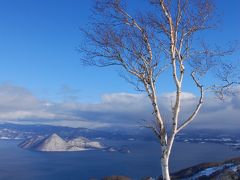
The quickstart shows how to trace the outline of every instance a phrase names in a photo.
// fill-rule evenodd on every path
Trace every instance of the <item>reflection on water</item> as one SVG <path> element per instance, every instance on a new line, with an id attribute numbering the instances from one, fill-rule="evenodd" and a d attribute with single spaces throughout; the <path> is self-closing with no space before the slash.
<path id="1" fill-rule="evenodd" d="M 120 141 L 116 142 L 110 141 L 107 142 L 108 145 L 115 145 L 119 146 L 123 145 L 127 145 L 132 153 L 126 154 L 115 152 L 92 151 L 80 152 L 53 153 L 35 152 L 21 149 L 16 146 L 21 141 L 9 140 L 0 140 L 0 179 L 9 180 L 67 180 L 86 180 L 92 177 L 96 177 L 99 178 L 108 175 L 126 175 L 136 179 L 146 176 L 156 176 L 160 174 L 160 161 L 159 144 L 155 142 L 137 141 Z M 210 161 L 220 161 L 228 158 L 235 157 L 240 155 L 239 151 L 232 151 L 229 147 L 217 144 L 198 144 L 176 143 L 173 152 L 171 159 L 171 170 L 174 171 L 193 165 L 203 162 Z"/>

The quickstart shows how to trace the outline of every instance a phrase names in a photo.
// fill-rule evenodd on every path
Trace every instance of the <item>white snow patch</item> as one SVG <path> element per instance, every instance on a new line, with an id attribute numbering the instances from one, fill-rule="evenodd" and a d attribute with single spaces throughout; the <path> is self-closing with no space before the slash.
<path id="1" fill-rule="evenodd" d="M 193 176 L 188 178 L 184 178 L 183 180 L 190 180 L 197 179 L 203 176 L 209 176 L 214 173 L 218 171 L 223 170 L 225 168 L 227 168 L 233 166 L 232 162 L 231 164 L 225 164 L 221 166 L 219 166 L 207 168 L 199 172 Z"/>

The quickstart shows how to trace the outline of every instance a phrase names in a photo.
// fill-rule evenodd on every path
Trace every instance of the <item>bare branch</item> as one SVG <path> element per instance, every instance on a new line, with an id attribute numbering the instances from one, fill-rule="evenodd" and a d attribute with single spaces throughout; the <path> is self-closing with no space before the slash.
<path id="1" fill-rule="evenodd" d="M 195 72 L 193 72 L 192 71 L 191 76 L 196 85 L 199 89 L 200 93 L 200 95 L 197 106 L 196 107 L 192 114 L 191 114 L 189 118 L 186 118 L 188 119 L 184 121 L 183 124 L 180 125 L 177 130 L 177 134 L 180 131 L 190 123 L 192 122 L 198 113 L 203 103 L 204 92 L 203 87 L 200 83 L 195 76 Z"/>
<path id="2" fill-rule="evenodd" d="M 161 134 L 159 130 L 158 130 L 156 125 L 153 123 L 149 123 L 148 121 L 144 120 L 142 121 L 145 123 L 140 126 L 146 128 L 147 128 L 152 130 L 157 137 L 160 138 L 161 138 Z"/>

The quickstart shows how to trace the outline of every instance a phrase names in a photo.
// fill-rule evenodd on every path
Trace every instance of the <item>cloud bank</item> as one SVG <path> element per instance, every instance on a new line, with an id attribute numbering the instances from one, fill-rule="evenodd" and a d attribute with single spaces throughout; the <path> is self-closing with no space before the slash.
<path id="1" fill-rule="evenodd" d="M 2 84 L 0 87 L 0 122 L 9 122 L 25 124 L 47 124 L 77 127 L 99 128 L 116 127 L 128 127 L 137 126 L 143 120 L 150 121 L 154 118 L 152 114 L 152 108 L 150 102 L 147 97 L 143 94 L 116 93 L 103 95 L 99 103 L 83 103 L 73 100 L 74 101 L 53 102 L 46 100 L 42 100 L 36 97 L 29 91 L 25 88 L 8 84 Z M 235 96 L 226 98 L 225 102 L 219 101 L 213 97 L 206 97 L 204 105 L 196 119 L 190 126 L 193 128 L 209 128 L 214 129 L 228 128 L 226 129 L 237 128 L 240 126 L 240 92 Z M 183 95 L 182 112 L 180 116 L 182 120 L 187 118 L 191 113 L 197 102 L 197 98 L 193 93 L 184 92 Z M 159 95 L 159 105 L 164 119 L 169 120 L 171 113 L 170 108 L 174 101 L 174 93 L 167 93 Z"/>

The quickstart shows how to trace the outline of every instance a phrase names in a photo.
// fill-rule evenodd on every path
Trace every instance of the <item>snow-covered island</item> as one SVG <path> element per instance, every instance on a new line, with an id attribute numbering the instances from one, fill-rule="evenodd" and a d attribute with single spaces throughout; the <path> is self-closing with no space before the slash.
<path id="1" fill-rule="evenodd" d="M 19 144 L 19 148 L 20 147 L 24 149 L 28 149 L 37 151 L 54 152 L 76 151 L 95 150 L 101 150 L 105 149 L 105 146 L 99 142 L 97 141 L 91 141 L 88 139 L 83 137 L 79 137 L 68 141 L 65 140 L 55 133 L 47 137 L 36 137 L 28 139 Z"/>

